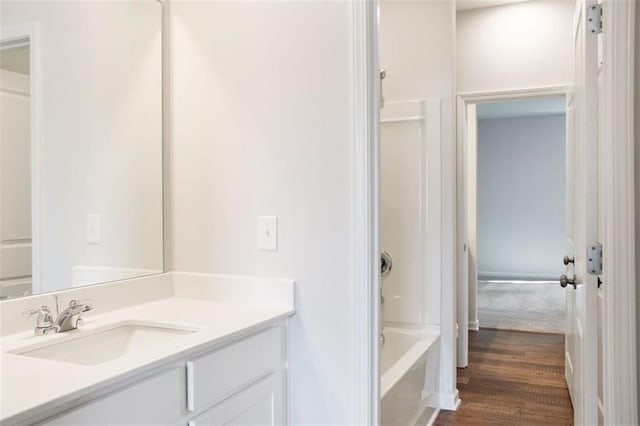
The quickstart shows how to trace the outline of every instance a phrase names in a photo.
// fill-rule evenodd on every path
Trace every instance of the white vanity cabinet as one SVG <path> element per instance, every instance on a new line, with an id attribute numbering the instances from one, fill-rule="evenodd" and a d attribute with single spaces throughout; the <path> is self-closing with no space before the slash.
<path id="1" fill-rule="evenodd" d="M 177 368 L 171 369 L 142 380 L 105 396 L 81 405 L 45 421 L 41 424 L 49 426 L 57 425 L 141 425 L 145 424 L 164 425 L 172 425 L 179 421 L 182 416 L 185 387 L 184 382 L 185 375 L 183 369 Z"/>
<path id="2" fill-rule="evenodd" d="M 285 423 L 284 384 L 284 373 L 273 373 L 257 383 L 241 391 L 219 404 L 212 407 L 188 422 L 188 426 L 240 425 L 261 425 L 270 426 L 281 425 Z"/>
<path id="3" fill-rule="evenodd" d="M 81 404 L 49 418 L 40 424 L 52 425 L 175 425 L 204 426 L 226 424 L 244 425 L 249 424 L 273 425 L 286 423 L 286 329 L 284 323 L 254 333 L 220 346 L 214 346 L 207 350 L 199 350 L 181 360 L 172 362 L 164 368 L 158 367 L 155 374 L 128 379 L 127 384 L 114 390 L 108 394 Z"/>

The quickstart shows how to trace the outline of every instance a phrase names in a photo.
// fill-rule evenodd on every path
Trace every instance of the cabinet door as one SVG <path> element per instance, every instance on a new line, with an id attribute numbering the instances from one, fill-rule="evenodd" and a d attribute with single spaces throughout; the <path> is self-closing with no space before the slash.
<path id="1" fill-rule="evenodd" d="M 277 371 L 285 367 L 285 351 L 283 329 L 279 327 L 274 327 L 251 336 L 187 362 L 187 377 L 188 409 L 194 413 L 211 406 L 218 401 L 225 400 L 230 396 L 273 371 Z"/>
<path id="2" fill-rule="evenodd" d="M 259 382 L 239 392 L 230 398 L 215 406 L 189 422 L 188 426 L 240 425 L 244 426 L 253 425 L 281 425 L 285 423 L 284 395 L 284 375 L 281 371 L 270 375 Z"/>
<path id="3" fill-rule="evenodd" d="M 127 387 L 100 399 L 88 403 L 42 423 L 44 425 L 93 425 L 97 426 L 108 425 L 176 425 L 185 409 L 185 376 L 183 368 L 174 368 Z"/>

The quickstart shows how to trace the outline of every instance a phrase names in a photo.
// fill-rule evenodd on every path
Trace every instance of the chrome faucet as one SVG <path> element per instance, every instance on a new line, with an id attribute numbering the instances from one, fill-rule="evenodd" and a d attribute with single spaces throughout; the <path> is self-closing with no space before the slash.
<path id="1" fill-rule="evenodd" d="M 77 329 L 78 325 L 82 323 L 82 319 L 81 317 L 82 313 L 93 310 L 93 305 L 76 300 L 71 300 L 68 307 L 59 314 L 55 322 L 59 328 L 59 332 L 64 332 Z"/>
<path id="2" fill-rule="evenodd" d="M 77 329 L 82 322 L 81 314 L 93 310 L 93 305 L 76 300 L 71 300 L 68 307 L 60 313 L 54 322 L 49 308 L 45 305 L 22 312 L 22 316 L 29 317 L 38 314 L 36 326 L 34 329 L 35 335 L 43 335 L 69 331 Z"/>

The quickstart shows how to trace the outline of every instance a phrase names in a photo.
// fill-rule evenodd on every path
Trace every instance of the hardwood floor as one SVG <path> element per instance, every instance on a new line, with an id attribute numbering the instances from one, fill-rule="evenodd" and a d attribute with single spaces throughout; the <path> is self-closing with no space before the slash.
<path id="1" fill-rule="evenodd" d="M 462 404 L 456 412 L 441 411 L 434 425 L 573 425 L 573 411 L 564 376 L 564 335 L 483 329 L 478 332 L 469 332 L 469 366 L 465 369 L 458 369 L 458 386 Z"/>

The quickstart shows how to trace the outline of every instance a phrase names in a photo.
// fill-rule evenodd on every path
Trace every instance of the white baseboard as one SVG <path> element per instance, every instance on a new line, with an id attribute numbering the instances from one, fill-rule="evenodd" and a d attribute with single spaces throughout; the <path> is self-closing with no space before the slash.
<path id="1" fill-rule="evenodd" d="M 437 407 L 442 410 L 456 411 L 460 405 L 462 401 L 459 397 L 459 393 L 457 388 L 453 394 L 448 394 L 443 393 L 439 394 L 433 394 L 429 400 L 428 405 L 432 407 Z"/>
<path id="2" fill-rule="evenodd" d="M 479 331 L 479 319 L 475 319 L 475 321 L 469 321 L 468 328 L 471 331 Z"/>
<path id="3" fill-rule="evenodd" d="M 430 417 L 427 422 L 427 426 L 432 426 L 435 422 L 440 412 L 440 409 L 438 408 L 437 407 Z"/>

